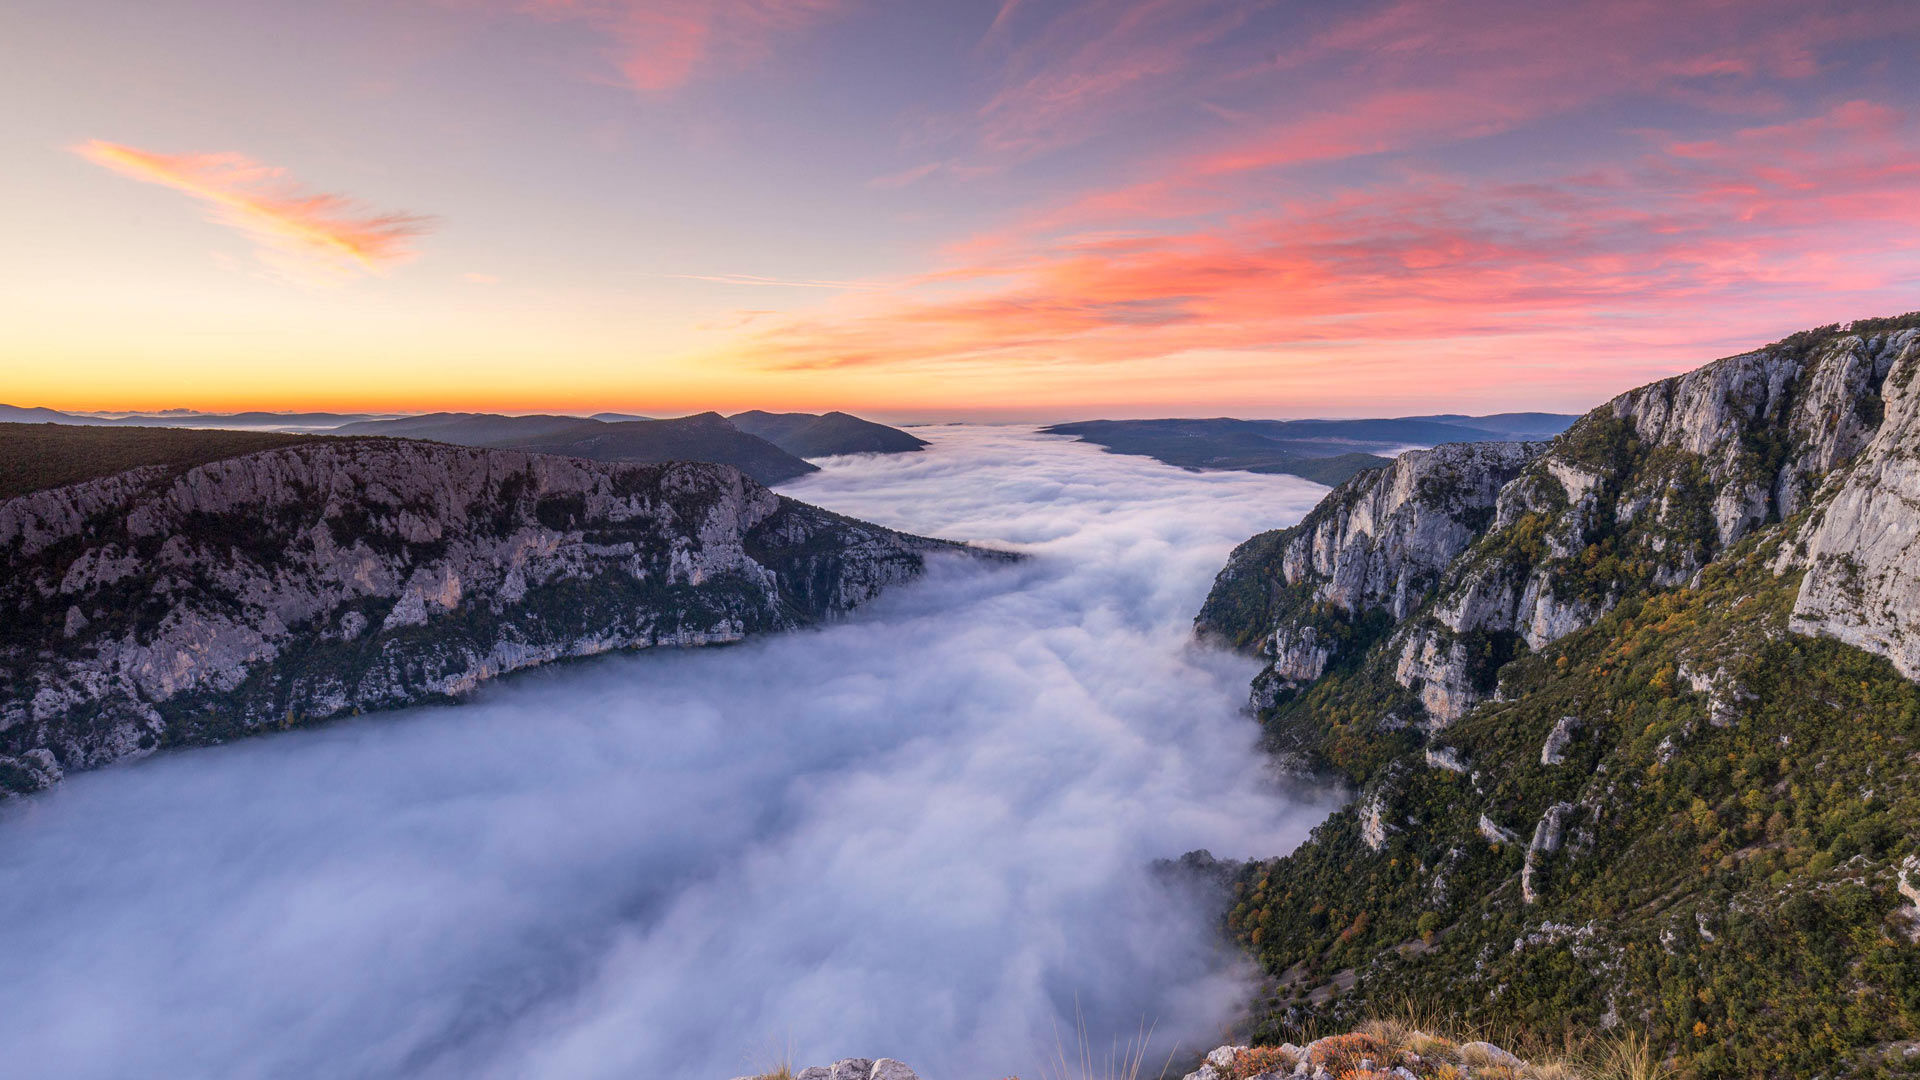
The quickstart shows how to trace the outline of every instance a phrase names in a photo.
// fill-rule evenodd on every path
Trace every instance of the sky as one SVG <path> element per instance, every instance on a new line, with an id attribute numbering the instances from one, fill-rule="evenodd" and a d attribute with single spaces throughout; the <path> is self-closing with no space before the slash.
<path id="1" fill-rule="evenodd" d="M 706 0 L 13 0 L 0 14 L 0 93 L 15 105 L 0 136 L 0 401 L 74 409 L 634 411 L 842 408 L 895 421 L 1173 415 L 1307 416 L 1585 409 L 1624 389 L 1817 325 L 1920 309 L 1920 6 L 1905 0 L 1568 0 L 1374 0 L 1358 3 L 1179 0 Z"/>

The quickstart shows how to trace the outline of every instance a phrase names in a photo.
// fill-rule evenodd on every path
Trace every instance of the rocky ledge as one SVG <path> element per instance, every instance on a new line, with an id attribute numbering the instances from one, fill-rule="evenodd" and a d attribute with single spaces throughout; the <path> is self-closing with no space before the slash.
<path id="1" fill-rule="evenodd" d="M 1581 1071 L 1563 1062 L 1537 1067 L 1491 1043 L 1479 1040 L 1460 1043 L 1418 1031 L 1407 1031 L 1395 1025 L 1373 1025 L 1373 1031 L 1324 1037 L 1299 1047 L 1287 1042 L 1276 1046 L 1221 1046 L 1209 1053 L 1200 1068 L 1187 1074 L 1183 1080 L 1281 1080 L 1295 1077 L 1310 1080 L 1346 1080 L 1353 1077 L 1374 1080 L 1526 1080 L 1536 1077 L 1577 1080 Z"/>
<path id="2" fill-rule="evenodd" d="M 834 618 L 920 572 L 930 554 L 972 550 L 859 522 L 777 495 L 728 466 L 691 463 L 633 465 L 387 439 L 342 439 L 247 454 L 180 471 L 151 466 L 0 502 L 0 783 L 7 794 L 44 788 L 63 774 L 171 746 L 212 743 L 266 729 L 457 696 L 490 677 L 557 659 L 653 645 L 709 645 Z"/>

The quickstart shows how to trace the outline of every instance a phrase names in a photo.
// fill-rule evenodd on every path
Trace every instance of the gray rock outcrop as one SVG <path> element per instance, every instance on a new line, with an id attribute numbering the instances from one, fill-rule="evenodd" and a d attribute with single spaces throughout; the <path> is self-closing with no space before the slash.
<path id="1" fill-rule="evenodd" d="M 1524 858 L 1520 882 L 1523 901 L 1529 905 L 1537 902 L 1538 894 L 1533 884 L 1540 858 L 1558 851 L 1562 840 L 1565 818 L 1575 809 L 1571 803 L 1559 802 L 1550 806 L 1537 823 Z"/>

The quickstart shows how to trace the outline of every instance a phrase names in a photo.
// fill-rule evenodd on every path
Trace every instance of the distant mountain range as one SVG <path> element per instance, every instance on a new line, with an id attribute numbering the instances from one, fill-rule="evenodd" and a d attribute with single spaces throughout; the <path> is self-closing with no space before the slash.
<path id="1" fill-rule="evenodd" d="M 816 466 L 768 441 L 740 430 L 720 414 L 709 412 L 675 419 L 608 421 L 557 416 L 514 417 L 482 414 L 440 414 L 396 420 L 362 422 L 338 428 L 340 434 L 405 436 L 471 446 L 522 450 L 611 462 L 656 463 L 671 461 L 698 461 L 732 465 L 762 483 L 772 484 L 817 471 Z"/>
<path id="2" fill-rule="evenodd" d="M 1245 420 L 1232 418 L 1120 420 L 1096 420 L 1054 425 L 1041 429 L 1048 433 L 1074 436 L 1118 453 L 1148 456 L 1179 467 L 1291 474 L 1331 486 L 1362 471 L 1389 463 L 1382 453 L 1454 442 L 1525 441 L 1549 438 L 1568 428 L 1576 415 L 1528 412 L 1473 416 L 1450 414 L 1382 419 Z"/>
<path id="3" fill-rule="evenodd" d="M 218 414 L 179 411 L 125 416 L 103 416 L 0 405 L 0 422 L 51 423 L 85 426 L 215 428 L 339 435 L 406 437 L 477 447 L 517 449 L 611 462 L 652 463 L 681 460 L 733 465 L 762 483 L 778 483 L 818 470 L 806 458 L 856 453 L 915 452 L 927 444 L 905 432 L 837 411 L 826 414 L 747 412 L 726 418 L 715 411 L 667 420 L 604 412 L 593 417 L 475 413 L 439 413 L 399 417 L 365 414 L 253 412 Z"/>
<path id="4" fill-rule="evenodd" d="M 268 430 L 295 432 L 325 431 L 346 423 L 394 415 L 384 414 L 313 412 L 291 413 L 252 411 L 236 413 L 206 413 L 188 410 L 170 410 L 149 414 L 108 415 L 66 412 L 42 407 L 23 407 L 0 404 L 0 422 L 35 423 L 55 423 L 90 426 L 172 427 Z"/>

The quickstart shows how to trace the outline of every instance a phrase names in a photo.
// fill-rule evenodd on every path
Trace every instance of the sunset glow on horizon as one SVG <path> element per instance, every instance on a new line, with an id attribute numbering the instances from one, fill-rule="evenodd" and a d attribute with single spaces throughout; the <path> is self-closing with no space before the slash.
<path id="1" fill-rule="evenodd" d="M 113 0 L 104 9 L 33 3 L 0 18 L 15 57 L 0 85 L 33 105 L 6 134 L 0 194 L 16 212 L 0 262 L 0 402 L 75 410 L 622 411 L 662 416 L 707 410 L 845 410 L 897 421 L 1171 415 L 1309 416 L 1586 409 L 1620 391 L 1808 326 L 1920 309 L 1920 5 L 1891 0 L 1853 3 L 1401 0 L 1350 5 L 1092 0 L 885 6 L 860 0 L 428 0 L 344 5 L 198 0 L 160 6 Z"/>

